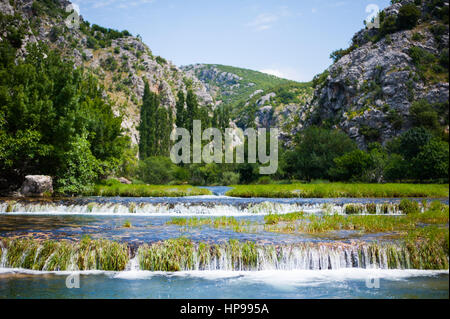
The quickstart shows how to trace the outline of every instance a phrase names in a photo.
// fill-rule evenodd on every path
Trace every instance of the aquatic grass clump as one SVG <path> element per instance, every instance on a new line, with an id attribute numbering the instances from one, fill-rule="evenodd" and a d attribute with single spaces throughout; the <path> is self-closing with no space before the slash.
<path id="1" fill-rule="evenodd" d="M 358 215 L 361 211 L 362 207 L 348 205 L 355 214 L 351 214 L 341 215 L 337 214 L 329 215 L 313 215 L 305 216 L 300 213 L 273 215 L 269 215 L 265 216 L 265 221 L 264 230 L 270 232 L 291 233 L 297 231 L 297 232 L 312 233 L 312 234 L 343 230 L 353 230 L 368 233 L 402 231 L 407 231 L 416 229 L 421 224 L 448 224 L 449 220 L 449 206 L 438 202 L 432 202 L 429 210 L 422 212 L 415 210 L 407 215 L 398 216 L 382 215 Z M 290 222 L 287 225 L 282 222 Z"/>
<path id="2" fill-rule="evenodd" d="M 344 213 L 348 215 L 361 214 L 365 211 L 364 210 L 363 205 L 351 204 L 344 206 Z"/>
<path id="3" fill-rule="evenodd" d="M 405 214 L 412 214 L 420 212 L 419 202 L 418 204 L 418 202 L 407 199 L 403 199 L 400 203 L 399 206 L 399 210 L 403 212 Z"/>
<path id="4" fill-rule="evenodd" d="M 221 216 L 223 217 L 209 218 L 199 218 L 195 217 L 189 218 L 183 218 L 175 217 L 165 223 L 168 225 L 173 225 L 189 227 L 197 227 L 208 226 L 219 229 L 222 228 L 230 228 L 237 232 L 242 232 L 246 229 L 243 227 L 250 226 L 251 222 L 246 220 L 239 221 L 234 217 Z"/>
<path id="5" fill-rule="evenodd" d="M 8 201 L 7 200 L 6 211 L 4 212 L 9 213 L 14 211 L 14 207 L 16 203 L 16 201 Z"/>
<path id="6" fill-rule="evenodd" d="M 427 227 L 410 232 L 405 240 L 405 244 L 409 254 L 409 258 L 412 268 L 419 269 L 435 270 L 440 269 L 449 269 L 449 232 L 448 228 L 443 229 L 433 226 L 429 226 Z"/>
<path id="7" fill-rule="evenodd" d="M 160 185 L 124 184 L 113 184 L 109 185 L 96 185 L 89 191 L 84 194 L 86 196 L 93 196 L 114 197 L 118 196 L 123 197 L 175 197 L 192 196 L 209 195 L 213 194 L 209 190 L 195 187 L 188 185 L 175 185 L 177 186 Z"/>
<path id="8" fill-rule="evenodd" d="M 141 246 L 138 250 L 139 261 L 141 270 L 160 271 L 168 271 L 172 272 L 176 271 L 192 269 L 194 264 L 194 246 L 191 240 L 184 238 L 180 238 L 176 239 L 172 239 L 150 245 Z"/>
<path id="9" fill-rule="evenodd" d="M 265 224 L 270 225 L 276 224 L 280 222 L 290 222 L 298 220 L 304 218 L 304 212 L 293 212 L 295 213 L 281 214 L 273 214 L 265 215 L 264 218 Z"/>
<path id="10" fill-rule="evenodd" d="M 324 183 L 322 184 L 283 184 L 261 185 L 234 185 L 232 189 L 226 193 L 226 196 L 252 198 L 250 197 L 283 198 L 333 198 L 348 197 L 355 198 L 360 197 L 389 198 L 423 197 L 434 198 L 444 198 L 449 196 L 449 189 L 448 184 L 365 184 L 357 183 L 353 184 L 339 183 Z"/>
<path id="11" fill-rule="evenodd" d="M 18 239 L 6 241 L 7 254 L 6 257 L 6 266 L 13 268 L 20 268 L 36 270 L 56 271 L 75 270 L 93 270 L 120 271 L 124 270 L 129 260 L 127 246 L 116 242 L 103 240 L 93 240 L 86 238 L 77 243 L 65 241 L 44 241 L 42 242 L 29 239 Z"/>

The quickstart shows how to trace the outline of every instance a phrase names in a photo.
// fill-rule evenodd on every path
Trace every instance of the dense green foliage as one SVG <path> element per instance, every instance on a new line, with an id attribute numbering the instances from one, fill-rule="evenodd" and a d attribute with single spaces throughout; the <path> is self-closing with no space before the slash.
<path id="1" fill-rule="evenodd" d="M 15 59 L 16 50 L 6 41 L 1 41 L 0 46 L 0 174 L 11 185 L 18 186 L 26 174 L 42 174 L 54 176 L 56 189 L 60 192 L 72 194 L 81 191 L 97 178 L 117 169 L 124 149 L 129 140 L 121 135 L 121 118 L 114 116 L 111 106 L 102 96 L 102 89 L 94 77 L 81 69 L 75 69 L 72 63 L 63 61 L 59 53 L 48 49 L 45 45 L 28 46 L 28 55 L 23 59 Z"/>
<path id="2" fill-rule="evenodd" d="M 285 160 L 286 166 L 284 169 L 289 177 L 294 178 L 307 180 L 318 179 L 330 179 L 328 172 L 333 165 L 333 160 L 338 157 L 343 155 L 356 149 L 356 145 L 345 133 L 338 131 L 333 131 L 314 127 L 310 127 L 297 135 L 295 148 L 285 154 Z"/>
<path id="3" fill-rule="evenodd" d="M 143 102 L 141 109 L 141 113 L 139 129 L 140 134 L 139 149 L 140 158 L 143 160 L 151 156 L 166 156 L 169 154 L 170 140 L 170 134 L 172 127 L 172 118 L 171 111 L 168 111 L 164 106 L 160 105 L 159 98 L 157 94 L 150 91 L 149 85 L 146 81 L 145 84 Z"/>

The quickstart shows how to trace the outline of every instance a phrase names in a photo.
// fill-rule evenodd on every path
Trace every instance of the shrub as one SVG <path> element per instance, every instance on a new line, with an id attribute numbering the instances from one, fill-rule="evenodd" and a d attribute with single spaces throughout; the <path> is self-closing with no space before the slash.
<path id="1" fill-rule="evenodd" d="M 224 172 L 222 175 L 222 184 L 227 186 L 230 185 L 235 185 L 239 183 L 240 179 L 240 175 L 239 173 L 231 172 Z"/>
<path id="2" fill-rule="evenodd" d="M 439 128 L 438 114 L 434 108 L 427 101 L 422 99 L 418 101 L 413 102 L 410 111 L 410 115 L 413 122 L 415 126 L 423 127 L 432 130 L 438 130 Z"/>
<path id="3" fill-rule="evenodd" d="M 139 179 L 145 182 L 150 184 L 161 185 L 166 184 L 170 181 L 174 179 L 174 172 L 176 169 L 176 165 L 171 162 L 170 158 L 164 157 L 149 157 L 139 163 L 138 174 Z"/>
<path id="4" fill-rule="evenodd" d="M 270 184 L 272 184 L 273 181 L 272 180 L 269 176 L 263 176 L 258 179 L 257 184 L 265 185 Z"/>
<path id="5" fill-rule="evenodd" d="M 385 35 L 393 33 L 397 31 L 397 19 L 395 15 L 391 15 L 387 17 L 386 17 L 382 23 L 381 22 L 380 31 L 381 35 L 385 36 Z"/>
<path id="6" fill-rule="evenodd" d="M 415 5 L 411 3 L 410 4 L 406 4 L 402 6 L 399 10 L 399 12 L 397 18 L 397 26 L 399 30 L 408 30 L 414 28 L 417 24 L 421 15 L 419 8 Z"/>
<path id="7" fill-rule="evenodd" d="M 356 150 L 334 159 L 335 167 L 330 169 L 329 173 L 334 179 L 347 181 L 350 180 L 360 180 L 367 170 L 371 167 L 372 163 L 371 156 L 365 152 L 360 150 Z"/>

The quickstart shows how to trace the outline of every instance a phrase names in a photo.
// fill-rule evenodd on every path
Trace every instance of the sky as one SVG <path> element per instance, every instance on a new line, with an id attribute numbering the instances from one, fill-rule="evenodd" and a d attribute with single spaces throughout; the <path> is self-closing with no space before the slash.
<path id="1" fill-rule="evenodd" d="M 228 65 L 256 70 L 301 82 L 310 81 L 315 75 L 324 71 L 332 62 L 329 57 L 331 52 L 337 49 L 348 47 L 354 34 L 364 27 L 363 21 L 372 14 L 365 9 L 376 8 L 383 9 L 389 5 L 390 0 L 96 0 L 73 0 L 79 7 L 80 14 L 88 21 L 105 27 L 129 31 L 134 35 L 140 35 L 155 55 L 159 55 L 179 66 L 200 63 Z"/>

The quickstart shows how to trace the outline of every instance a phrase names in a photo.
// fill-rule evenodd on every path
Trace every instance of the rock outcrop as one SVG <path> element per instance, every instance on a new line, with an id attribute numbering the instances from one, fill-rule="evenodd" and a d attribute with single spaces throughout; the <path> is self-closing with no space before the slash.
<path id="1" fill-rule="evenodd" d="M 18 192 L 21 196 L 30 197 L 41 197 L 45 195 L 51 195 L 53 192 L 53 184 L 52 177 L 43 175 L 27 175 L 21 187 Z"/>
<path id="2" fill-rule="evenodd" d="M 427 65 L 431 73 L 438 73 L 431 78 L 414 59 L 414 51 L 421 52 L 421 55 L 428 55 L 438 61 L 447 54 L 448 61 L 448 25 L 430 16 L 427 1 L 423 1 L 420 11 L 422 15 L 417 26 L 410 30 L 405 30 L 383 35 L 376 29 L 364 29 L 354 36 L 351 50 L 337 61 L 322 75 L 323 79 L 317 86 L 309 111 L 313 115 L 309 124 L 332 123 L 346 132 L 363 148 L 373 141 L 384 143 L 413 126 L 410 115 L 410 108 L 414 102 L 423 99 L 432 104 L 447 102 L 449 98 L 448 65 L 446 73 L 438 70 L 442 67 L 438 63 Z M 415 1 L 405 0 L 384 9 L 385 20 L 391 16 L 397 17 L 401 6 Z M 447 112 L 441 113 L 440 121 L 445 125 L 445 117 L 448 117 L 448 103 Z M 443 5 L 448 13 L 448 2 Z M 441 30 L 438 34 L 436 25 Z"/>

